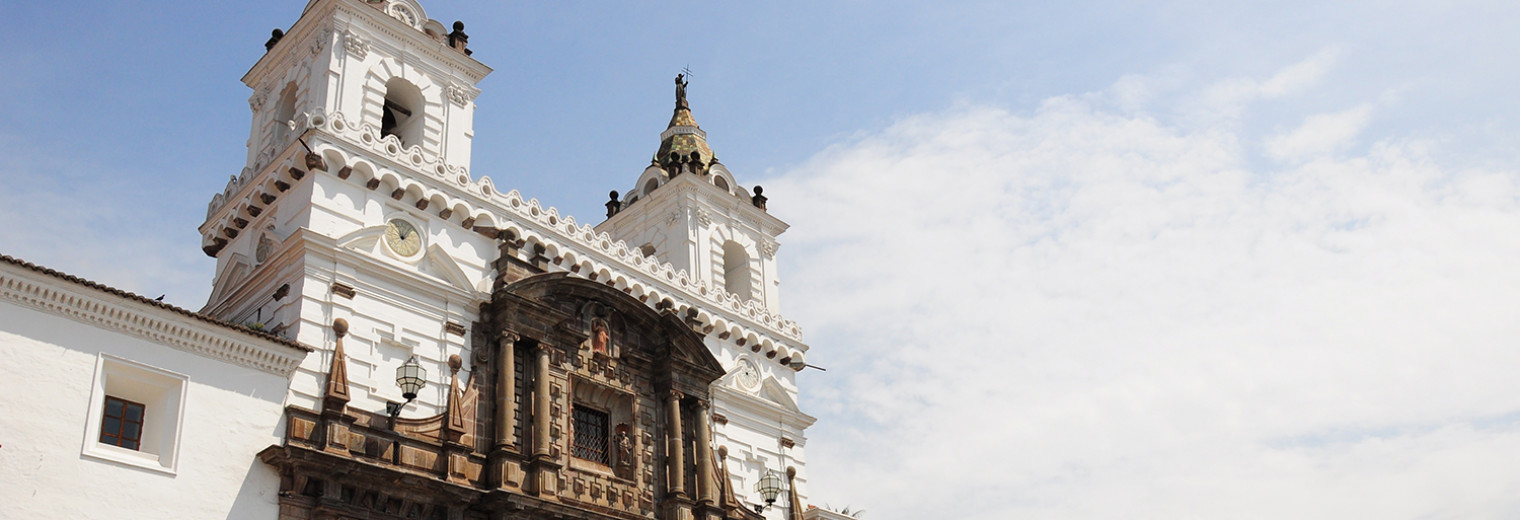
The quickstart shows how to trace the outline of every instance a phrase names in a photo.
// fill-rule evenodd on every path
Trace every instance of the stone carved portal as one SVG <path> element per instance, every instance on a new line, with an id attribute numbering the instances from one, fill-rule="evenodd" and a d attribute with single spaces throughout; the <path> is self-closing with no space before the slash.
<path id="1" fill-rule="evenodd" d="M 481 364 L 439 417 L 393 420 L 381 410 L 354 410 L 343 399 L 316 411 L 288 406 L 285 442 L 265 448 L 259 458 L 280 472 L 282 517 L 292 520 L 348 518 L 357 520 L 415 518 L 426 520 L 524 518 L 764 520 L 719 490 L 731 488 L 727 475 L 712 478 L 718 460 L 696 430 L 712 384 L 725 373 L 697 333 L 670 309 L 657 310 L 604 284 L 557 273 L 533 275 L 497 289 L 484 309 L 486 336 L 511 338 L 498 346 L 507 370 Z M 576 421 L 577 409 L 591 419 Z"/>

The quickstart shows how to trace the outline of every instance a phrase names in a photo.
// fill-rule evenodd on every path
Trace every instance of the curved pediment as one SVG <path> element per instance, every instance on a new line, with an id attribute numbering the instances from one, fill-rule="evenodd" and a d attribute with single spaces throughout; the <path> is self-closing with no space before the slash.
<path id="1" fill-rule="evenodd" d="M 374 256 L 387 258 L 397 263 L 409 265 L 416 271 L 444 281 L 458 289 L 469 291 L 477 290 L 476 284 L 453 257 L 442 247 L 436 244 L 430 245 L 424 249 L 420 257 L 412 261 L 398 260 L 395 254 L 387 252 L 382 244 L 386 227 L 382 225 L 365 227 L 346 234 L 336 240 L 340 247 Z"/>
<path id="2" fill-rule="evenodd" d="M 497 298 L 507 297 L 525 299 L 543 307 L 557 316 L 551 326 L 577 333 L 584 347 L 612 357 L 639 357 L 655 362 L 667 360 L 684 366 L 705 385 L 723 376 L 724 372 L 720 363 L 705 346 L 702 335 L 693 330 L 671 310 L 657 311 L 630 295 L 601 283 L 562 273 L 551 273 L 526 278 L 503 288 Z"/>

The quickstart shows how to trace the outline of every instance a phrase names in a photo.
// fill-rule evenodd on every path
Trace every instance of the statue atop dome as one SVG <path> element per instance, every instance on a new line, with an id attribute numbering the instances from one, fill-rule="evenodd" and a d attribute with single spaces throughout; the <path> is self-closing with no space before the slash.
<path id="1" fill-rule="evenodd" d="M 678 74 L 675 79 L 676 87 L 676 105 L 677 109 L 689 109 L 686 97 L 686 88 L 687 84 L 684 73 Z"/>

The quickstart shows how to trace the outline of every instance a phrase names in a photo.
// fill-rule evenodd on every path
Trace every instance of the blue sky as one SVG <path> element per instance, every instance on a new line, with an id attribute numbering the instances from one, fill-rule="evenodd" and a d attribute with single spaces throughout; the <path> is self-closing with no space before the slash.
<path id="1" fill-rule="evenodd" d="M 607 189 L 626 190 L 647 162 L 670 114 L 673 74 L 690 66 L 692 107 L 718 156 L 745 185 L 764 184 L 772 212 L 794 225 L 782 238 L 783 312 L 806 327 L 810 361 L 831 369 L 804 375 L 804 406 L 820 418 L 808 445 L 814 502 L 866 508 L 869 518 L 1346 518 L 1512 518 L 1520 508 L 1520 398 L 1512 375 L 1520 365 L 1520 268 L 1520 95 L 1520 6 L 1499 2 L 1062 2 L 1034 2 L 496 3 L 425 1 L 432 18 L 465 21 L 476 57 L 497 70 L 480 85 L 473 172 L 583 219 L 599 217 Z M 202 304 L 212 279 L 195 230 L 212 195 L 243 166 L 250 91 L 237 80 L 262 53 L 270 28 L 290 26 L 305 1 L 278 2 L 10 3 L 0 33 L 0 251 L 194 309 Z"/>

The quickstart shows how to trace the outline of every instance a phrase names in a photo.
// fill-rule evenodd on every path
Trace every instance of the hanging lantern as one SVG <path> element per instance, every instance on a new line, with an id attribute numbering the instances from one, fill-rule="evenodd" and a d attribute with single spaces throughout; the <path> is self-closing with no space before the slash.
<path id="1" fill-rule="evenodd" d="M 780 476 L 774 471 L 767 471 L 765 475 L 760 479 L 756 486 L 756 490 L 764 499 L 767 505 L 774 504 L 777 498 L 783 490 L 784 483 Z"/>
<path id="2" fill-rule="evenodd" d="M 409 360 L 397 369 L 396 384 L 402 389 L 404 397 L 409 401 L 415 399 L 421 389 L 425 386 L 426 370 L 419 365 L 416 356 L 412 356 Z"/>

